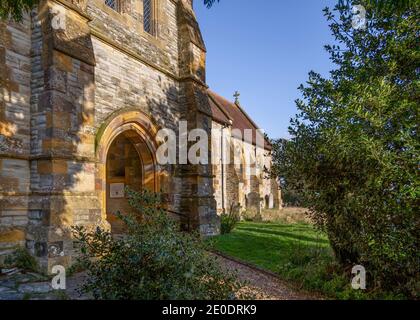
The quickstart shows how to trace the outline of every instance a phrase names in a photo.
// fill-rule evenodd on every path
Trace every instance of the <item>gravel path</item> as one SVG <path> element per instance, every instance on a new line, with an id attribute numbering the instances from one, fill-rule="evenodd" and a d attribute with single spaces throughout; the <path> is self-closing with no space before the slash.
<path id="1" fill-rule="evenodd" d="M 294 288 L 289 284 L 272 275 L 241 263 L 216 254 L 217 258 L 219 259 L 222 266 L 228 270 L 236 270 L 238 274 L 239 279 L 247 283 L 247 285 L 243 290 L 245 292 L 253 294 L 257 300 L 315 300 L 320 298 L 315 296 L 298 290 Z"/>
<path id="2" fill-rule="evenodd" d="M 9 276 L 0 275 L 0 300 L 20 300 L 24 299 L 37 300 L 58 300 L 62 299 L 83 300 L 88 299 L 91 297 L 78 295 L 77 289 L 83 282 L 86 276 L 83 272 L 68 278 L 65 292 L 54 291 L 51 287 L 51 283 L 49 279 L 34 273 L 22 273 L 17 270 L 16 273 Z M 247 285 L 240 291 L 245 294 L 250 294 L 258 300 L 308 300 L 321 299 L 319 297 L 300 291 L 293 287 L 288 283 L 271 274 L 226 257 L 215 254 L 220 263 L 226 270 L 237 271 L 239 279 Z"/>

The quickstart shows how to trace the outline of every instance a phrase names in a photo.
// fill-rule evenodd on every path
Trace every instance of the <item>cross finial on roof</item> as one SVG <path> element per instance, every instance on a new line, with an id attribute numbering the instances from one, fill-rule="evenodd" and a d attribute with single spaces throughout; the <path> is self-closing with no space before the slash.
<path id="1" fill-rule="evenodd" d="M 234 95 L 233 95 L 235 98 L 235 102 L 236 104 L 240 104 L 240 103 L 239 99 L 240 95 L 239 91 L 235 91 Z"/>

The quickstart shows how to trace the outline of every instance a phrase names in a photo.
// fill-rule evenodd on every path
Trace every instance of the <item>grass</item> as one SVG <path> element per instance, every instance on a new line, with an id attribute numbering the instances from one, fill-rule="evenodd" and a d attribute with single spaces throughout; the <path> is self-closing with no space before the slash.
<path id="1" fill-rule="evenodd" d="M 232 233 L 216 237 L 212 242 L 213 248 L 225 254 L 265 269 L 274 272 L 284 279 L 292 282 L 299 288 L 319 293 L 328 298 L 341 299 L 370 299 L 375 298 L 388 299 L 396 297 L 384 295 L 380 295 L 353 290 L 350 281 L 350 272 L 345 272 L 335 263 L 333 253 L 326 235 L 319 232 L 311 225 L 306 223 L 298 223 L 290 224 L 281 222 L 269 223 L 241 222 Z"/>
<path id="2" fill-rule="evenodd" d="M 274 272 L 279 272 L 282 265 L 289 262 L 289 258 L 298 245 L 301 249 L 304 246 L 312 248 L 316 248 L 321 247 L 328 248 L 328 240 L 308 225 L 304 224 L 290 224 L 241 222 L 234 232 L 215 238 L 214 245 L 216 249 L 226 254 L 240 259 Z"/>

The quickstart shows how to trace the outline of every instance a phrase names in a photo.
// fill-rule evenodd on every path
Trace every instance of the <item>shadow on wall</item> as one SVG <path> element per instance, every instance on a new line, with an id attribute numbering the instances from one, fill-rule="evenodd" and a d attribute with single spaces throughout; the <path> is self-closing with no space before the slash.
<path id="1" fill-rule="evenodd" d="M 28 15 L 21 23 L 12 22 L 8 24 L 0 19 L 0 265 L 5 254 L 12 252 L 16 244 L 25 245 L 25 228 L 28 220 L 27 211 L 28 204 L 27 197 L 30 187 L 28 158 L 30 147 L 30 118 L 30 70 L 31 66 L 30 55 L 31 51 L 30 44 L 30 23 Z"/>

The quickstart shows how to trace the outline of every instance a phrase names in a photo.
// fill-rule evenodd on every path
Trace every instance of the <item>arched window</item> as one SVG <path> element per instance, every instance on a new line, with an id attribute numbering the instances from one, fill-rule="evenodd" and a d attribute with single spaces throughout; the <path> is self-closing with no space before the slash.
<path id="1" fill-rule="evenodd" d="M 156 24 L 155 26 L 156 20 L 155 18 L 156 14 L 156 5 L 155 0 L 143 0 L 143 19 L 144 31 L 152 35 L 156 35 Z"/>
<path id="2" fill-rule="evenodd" d="M 121 13 L 122 11 L 122 1 L 124 0 L 105 0 L 105 4 L 109 7 L 116 11 Z"/>

